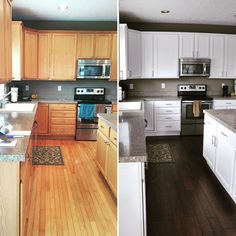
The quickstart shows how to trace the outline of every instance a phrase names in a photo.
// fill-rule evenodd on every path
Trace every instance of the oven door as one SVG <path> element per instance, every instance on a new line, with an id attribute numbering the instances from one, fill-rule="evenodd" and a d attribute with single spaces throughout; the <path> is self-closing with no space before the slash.
<path id="1" fill-rule="evenodd" d="M 204 121 L 204 115 L 203 111 L 208 109 L 212 109 L 212 104 L 214 103 L 207 101 L 201 101 L 200 108 L 200 113 L 199 117 L 195 117 L 193 113 L 193 101 L 182 101 L 181 121 L 182 124 L 202 124 Z"/>

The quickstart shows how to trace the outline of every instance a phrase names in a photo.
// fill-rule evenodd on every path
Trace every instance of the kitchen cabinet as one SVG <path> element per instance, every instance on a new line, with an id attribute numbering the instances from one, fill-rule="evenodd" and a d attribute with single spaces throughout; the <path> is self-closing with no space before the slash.
<path id="1" fill-rule="evenodd" d="M 205 58 L 209 58 L 210 56 L 210 34 L 203 34 L 185 33 L 180 33 L 180 44 L 179 42 L 180 57 L 186 57 Z"/>
<path id="2" fill-rule="evenodd" d="M 24 30 L 24 80 L 32 80 L 37 79 L 38 73 L 38 33 L 37 31 L 26 29 L 28 30 Z"/>
<path id="3" fill-rule="evenodd" d="M 50 70 L 51 64 L 50 60 L 51 54 L 51 35 L 52 34 L 48 33 L 39 32 L 38 35 L 38 79 L 41 80 L 46 80 L 50 79 Z"/>
<path id="4" fill-rule="evenodd" d="M 115 112 L 117 112 L 117 103 L 112 103 L 112 113 Z"/>
<path id="5" fill-rule="evenodd" d="M 145 129 L 147 131 L 153 131 L 155 130 L 154 115 L 154 102 L 152 101 L 144 101 L 144 116 L 146 121 L 146 125 L 147 125 Z"/>
<path id="6" fill-rule="evenodd" d="M 49 106 L 48 104 L 40 103 L 39 102 L 35 118 L 38 124 L 37 129 L 37 134 L 40 135 L 47 135 L 49 131 Z"/>
<path id="7" fill-rule="evenodd" d="M 128 28 L 126 24 L 120 24 L 119 27 L 119 69 L 120 67 L 119 75 L 119 79 L 122 80 L 126 80 L 127 78 L 128 59 Z"/>
<path id="8" fill-rule="evenodd" d="M 49 134 L 53 136 L 75 136 L 76 122 L 76 104 L 49 104 Z"/>
<path id="9" fill-rule="evenodd" d="M 78 34 L 77 49 L 77 59 L 89 59 L 94 58 L 94 51 L 95 39 L 95 35 L 92 33 L 80 33 Z"/>
<path id="10" fill-rule="evenodd" d="M 0 83 L 6 83 L 12 80 L 12 32 L 11 28 L 12 16 L 12 8 L 11 1 L 9 0 L 2 0 L 0 4 L 0 38 L 1 42 L 0 49 L 0 58 L 1 62 L 0 73 Z"/>
<path id="11" fill-rule="evenodd" d="M 139 31 L 131 30 L 128 29 L 128 39 L 127 47 L 128 53 L 127 74 L 127 78 L 140 78 L 141 76 L 141 34 Z"/>
<path id="12" fill-rule="evenodd" d="M 95 34 L 95 50 L 94 57 L 98 59 L 109 59 L 111 58 L 112 42 L 112 34 L 102 33 L 97 33 L 99 34 Z"/>
<path id="13" fill-rule="evenodd" d="M 156 33 L 154 36 L 154 77 L 157 78 L 179 78 L 179 65 L 178 61 L 179 57 L 178 44 L 179 44 L 178 39 L 179 37 L 177 33 Z"/>
<path id="14" fill-rule="evenodd" d="M 75 33 L 52 33 L 52 51 L 51 64 L 50 79 L 55 80 L 75 80 L 76 51 L 77 39 L 77 34 Z"/>
<path id="15" fill-rule="evenodd" d="M 111 66 L 110 81 L 117 81 L 117 34 L 113 34 L 112 38 L 112 42 L 111 57 L 111 64 L 112 62 Z"/>
<path id="16" fill-rule="evenodd" d="M 144 163 L 140 162 L 134 162 L 132 163 L 119 163 L 119 234 L 123 236 L 128 236 L 132 235 L 139 236 L 147 236 L 146 227 L 146 203 L 145 180 L 145 168 Z"/>
<path id="17" fill-rule="evenodd" d="M 228 99 L 218 100 L 219 99 L 213 101 L 213 108 L 216 109 L 236 109 L 236 100 L 234 99 Z"/>
<path id="18" fill-rule="evenodd" d="M 12 24 L 12 80 L 19 80 L 23 79 L 23 33 L 23 23 L 20 21 L 13 21 Z"/>

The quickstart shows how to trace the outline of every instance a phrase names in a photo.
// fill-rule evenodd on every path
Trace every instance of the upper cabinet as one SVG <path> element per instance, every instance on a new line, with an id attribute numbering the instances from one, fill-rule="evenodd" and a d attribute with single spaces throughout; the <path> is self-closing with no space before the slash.
<path id="1" fill-rule="evenodd" d="M 104 33 L 100 33 L 95 35 L 95 50 L 94 57 L 100 59 L 109 59 L 111 57 L 112 43 L 112 36 L 113 35 Z"/>
<path id="2" fill-rule="evenodd" d="M 78 34 L 77 49 L 77 58 L 82 59 L 89 59 L 94 57 L 94 53 L 95 35 L 92 33 L 80 33 Z"/>
<path id="3" fill-rule="evenodd" d="M 210 34 L 204 34 L 184 33 L 180 33 L 179 49 L 180 57 L 186 57 L 205 58 L 209 58 L 210 56 Z"/>
<path id="4" fill-rule="evenodd" d="M 0 49 L 0 58 L 1 62 L 0 73 L 0 83 L 5 83 L 11 80 L 12 78 L 12 30 L 11 26 L 12 18 L 12 10 L 11 1 L 9 0 L 2 0 L 0 4 L 0 42 L 1 40 Z"/>
<path id="5" fill-rule="evenodd" d="M 119 70 L 120 68 L 119 75 L 119 79 L 122 80 L 126 80 L 127 78 L 127 67 L 128 61 L 127 63 L 128 53 L 128 28 L 126 24 L 120 24 L 119 27 Z"/>
<path id="6" fill-rule="evenodd" d="M 111 66 L 110 81 L 116 81 L 117 79 L 117 34 L 113 34 L 112 43 L 111 58 L 111 64 L 112 62 Z"/>
<path id="7" fill-rule="evenodd" d="M 24 79 L 29 80 L 37 79 L 38 73 L 38 32 L 36 31 L 27 29 L 27 30 L 24 31 Z"/>
<path id="8" fill-rule="evenodd" d="M 228 35 L 225 38 L 225 68 L 224 77 L 227 78 L 236 78 L 236 36 Z"/>

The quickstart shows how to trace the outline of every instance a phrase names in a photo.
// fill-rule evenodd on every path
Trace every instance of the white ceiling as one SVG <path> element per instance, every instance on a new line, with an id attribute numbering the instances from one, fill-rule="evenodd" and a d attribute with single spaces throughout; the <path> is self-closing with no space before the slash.
<path id="1" fill-rule="evenodd" d="M 117 17 L 117 0 L 13 0 L 12 7 L 13 5 L 13 20 L 37 20 L 60 21 L 116 21 Z M 65 4 L 69 6 L 69 8 L 63 12 L 58 10 L 58 5 Z"/>
<path id="2" fill-rule="evenodd" d="M 120 17 L 123 22 L 141 22 L 164 23 L 174 23 L 197 24 L 202 24 L 225 25 L 236 25 L 236 17 L 233 16 L 236 15 L 236 0 L 120 0 Z M 168 10 L 171 12 L 168 14 L 161 14 L 160 11 L 162 10 Z"/>

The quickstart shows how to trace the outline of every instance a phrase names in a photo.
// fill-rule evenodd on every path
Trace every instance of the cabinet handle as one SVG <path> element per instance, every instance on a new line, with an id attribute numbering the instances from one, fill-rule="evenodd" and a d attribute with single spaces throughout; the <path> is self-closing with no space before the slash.
<path id="1" fill-rule="evenodd" d="M 167 120 L 171 120 L 173 118 L 169 117 L 164 118 Z"/>
<path id="2" fill-rule="evenodd" d="M 133 71 L 129 70 L 129 75 L 130 79 L 132 76 L 132 72 Z"/>
<path id="3" fill-rule="evenodd" d="M 121 70 L 120 73 L 120 78 L 122 81 L 123 77 L 123 70 Z"/>
<path id="4" fill-rule="evenodd" d="M 154 77 L 154 70 L 152 70 L 152 77 Z"/>
<path id="5" fill-rule="evenodd" d="M 164 105 L 170 106 L 174 104 L 168 103 Z"/>
<path id="6" fill-rule="evenodd" d="M 101 124 L 100 127 L 101 128 L 103 129 L 104 128 Z"/>
<path id="7" fill-rule="evenodd" d="M 117 141 L 117 138 L 114 137 L 113 139 L 116 141 Z"/>
<path id="8" fill-rule="evenodd" d="M 223 136 L 228 137 L 224 132 L 220 132 Z"/>
<path id="9" fill-rule="evenodd" d="M 106 144 L 110 143 L 108 141 L 104 141 L 105 145 Z"/>
<path id="10" fill-rule="evenodd" d="M 222 77 L 224 77 L 224 72 L 222 70 Z"/>
<path id="11" fill-rule="evenodd" d="M 217 147 L 218 145 L 218 140 L 214 135 L 214 146 Z"/>
<path id="12" fill-rule="evenodd" d="M 164 126 L 167 128 L 171 128 L 173 126 L 168 125 L 170 126 Z"/>
<path id="13" fill-rule="evenodd" d="M 231 104 L 229 105 L 233 104 L 230 102 L 226 102 L 226 104 Z"/>
<path id="14" fill-rule="evenodd" d="M 199 57 L 199 51 L 196 51 L 197 57 Z"/>
<path id="15" fill-rule="evenodd" d="M 195 57 L 195 52 L 193 50 L 192 53 L 193 57 Z"/>
<path id="16" fill-rule="evenodd" d="M 172 112 L 172 110 L 166 110 L 166 112 Z"/>

